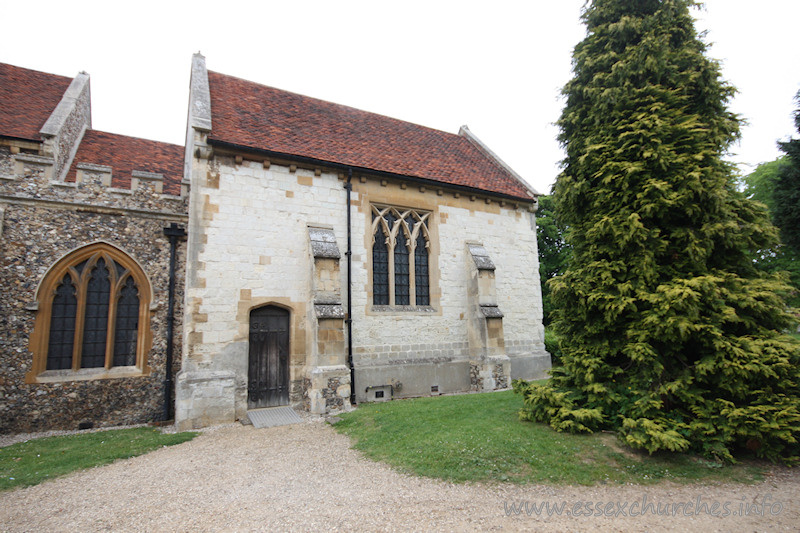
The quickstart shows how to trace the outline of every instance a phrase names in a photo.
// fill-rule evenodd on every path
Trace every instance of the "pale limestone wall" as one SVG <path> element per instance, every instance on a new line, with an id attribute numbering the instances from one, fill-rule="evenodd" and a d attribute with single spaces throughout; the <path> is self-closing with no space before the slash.
<path id="1" fill-rule="evenodd" d="M 504 315 L 506 354 L 512 357 L 512 377 L 537 377 L 520 374 L 549 366 L 549 356 L 544 352 L 541 301 L 534 222 L 526 204 L 516 205 L 489 199 L 464 197 L 456 193 L 410 186 L 378 179 L 353 179 L 352 211 L 353 274 L 353 334 L 357 400 L 369 399 L 366 387 L 402 383 L 395 396 L 427 395 L 435 384 L 441 393 L 470 390 L 469 313 L 475 312 L 468 296 L 467 242 L 482 242 L 496 265 L 497 302 Z M 220 391 L 211 381 L 233 379 L 236 384 L 234 411 L 224 416 L 243 417 L 246 410 L 248 317 L 251 308 L 272 303 L 291 309 L 291 377 L 295 404 L 316 367 L 328 365 L 331 359 L 318 357 L 317 324 L 312 305 L 312 257 L 309 249 L 308 226 L 331 227 L 342 253 L 340 267 L 342 298 L 346 299 L 346 192 L 341 174 L 254 161 L 237 161 L 231 156 L 215 155 L 210 162 L 196 158 L 193 163 L 191 218 L 184 360 L 185 388 L 179 382 L 178 412 L 186 413 L 184 427 L 214 422 L 191 407 L 192 396 L 207 397 Z M 372 202 L 431 211 L 431 308 L 410 311 L 371 309 L 371 255 L 370 206 Z M 514 365 L 515 361 L 537 359 L 537 365 Z M 197 376 L 209 375 L 207 386 Z"/>
<path id="2" fill-rule="evenodd" d="M 367 324 L 360 326 L 354 338 L 357 345 L 363 347 L 412 344 L 408 337 L 415 339 L 417 344 L 438 344 L 452 342 L 459 344 L 466 340 L 466 320 L 460 316 L 466 311 L 468 273 L 466 269 L 466 242 L 482 242 L 496 264 L 496 288 L 499 307 L 505 315 L 504 322 L 506 344 L 523 342 L 527 345 L 543 344 L 542 309 L 535 230 L 531 228 L 534 215 L 520 208 L 516 210 L 501 208 L 498 213 L 481 212 L 479 204 L 471 211 L 463 207 L 443 205 L 438 207 L 439 212 L 447 216 L 445 224 L 436 216 L 440 250 L 438 255 L 441 298 L 440 311 L 423 316 L 413 313 L 370 313 Z M 368 307 L 367 295 L 365 291 L 354 290 L 353 299 L 356 319 L 362 321 L 368 318 L 363 310 Z M 354 264 L 354 288 L 366 286 L 366 265 L 362 262 Z M 358 236 L 365 235 L 364 216 L 354 216 L 353 233 Z M 354 249 L 354 255 L 363 258 L 370 254 L 361 241 Z"/>
<path id="3" fill-rule="evenodd" d="M 241 327 L 239 303 L 246 300 L 257 302 L 253 307 L 272 301 L 291 307 L 310 303 L 310 257 L 307 232 L 307 224 L 328 225 L 337 228 L 337 240 L 345 243 L 342 185 L 335 176 L 315 177 L 310 171 L 300 170 L 291 174 L 285 166 L 265 170 L 260 163 L 246 161 L 240 165 L 222 165 L 213 186 L 200 186 L 197 191 L 203 202 L 204 225 L 199 230 L 200 243 L 197 258 L 197 274 L 205 287 L 190 287 L 186 297 L 203 299 L 195 309 L 204 316 L 204 322 L 196 322 L 192 332 L 202 335 L 202 342 L 196 342 L 189 358 L 199 366 L 216 365 L 214 358 L 231 342 L 246 340 L 246 328 Z M 291 339 L 296 342 L 304 343 L 306 339 Z M 249 291 L 244 299 L 241 291 Z"/>
<path id="4" fill-rule="evenodd" d="M 450 386 L 466 390 L 470 381 L 468 376 L 460 383 L 435 373 L 444 365 L 468 362 L 470 358 L 468 340 L 470 306 L 468 296 L 467 242 L 478 242 L 484 245 L 495 264 L 497 302 L 503 314 L 506 354 L 512 357 L 512 378 L 542 378 L 542 370 L 549 369 L 549 357 L 545 351 L 543 341 L 542 310 L 534 216 L 525 206 L 500 206 L 495 202 L 488 204 L 482 199 L 457 198 L 447 192 L 440 196 L 434 191 L 402 190 L 390 184 L 386 187 L 365 187 L 364 203 L 370 201 L 429 209 L 435 212 L 430 229 L 436 241 L 432 244 L 439 266 L 430 275 L 437 279 L 440 300 L 435 312 L 424 314 L 396 312 L 383 313 L 369 312 L 369 294 L 361 289 L 367 282 L 370 255 L 367 245 L 372 241 L 359 238 L 366 234 L 364 208 L 353 218 L 354 257 L 362 260 L 354 264 L 354 341 L 357 367 L 372 367 L 375 372 L 367 373 L 375 383 L 357 379 L 357 396 L 360 400 L 367 385 L 382 385 L 402 375 L 409 379 L 409 373 L 400 363 L 424 363 L 429 366 L 411 378 L 430 382 L 411 389 L 406 382 L 401 396 L 427 393 L 432 385 L 439 385 L 439 392 L 445 392 L 442 381 L 449 382 Z"/>
<path id="5" fill-rule="evenodd" d="M 291 400 L 294 405 L 303 402 L 303 380 L 311 377 L 316 339 L 314 308 L 311 295 L 312 257 L 309 247 L 308 225 L 335 228 L 337 242 L 346 242 L 343 187 L 335 174 L 315 176 L 313 171 L 300 169 L 295 172 L 278 165 L 267 168 L 260 162 L 247 161 L 237 164 L 228 156 L 209 161 L 194 160 L 191 200 L 190 266 L 188 274 L 186 342 L 183 361 L 183 379 L 179 375 L 177 408 L 186 418 L 185 427 L 198 426 L 220 420 L 218 414 L 204 414 L 191 406 L 193 397 L 215 395 L 219 390 L 212 381 L 232 378 L 235 382 L 234 412 L 227 413 L 230 418 L 243 418 L 247 407 L 248 322 L 250 310 L 270 303 L 290 309 L 290 360 Z M 209 375 L 209 383 L 202 382 L 203 372 Z"/>

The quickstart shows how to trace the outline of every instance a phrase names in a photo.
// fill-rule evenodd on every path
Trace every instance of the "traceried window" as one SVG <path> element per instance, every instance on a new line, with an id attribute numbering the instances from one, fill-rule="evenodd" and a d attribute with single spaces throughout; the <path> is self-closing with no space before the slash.
<path id="1" fill-rule="evenodd" d="M 430 306 L 429 267 L 430 239 L 428 228 L 430 212 L 372 204 L 372 270 L 373 304 L 384 306 Z"/>
<path id="2" fill-rule="evenodd" d="M 31 346 L 34 353 L 34 363 L 29 378 L 34 379 L 43 372 L 70 370 L 78 374 L 82 369 L 112 370 L 116 367 L 128 368 L 131 372 L 140 374 L 147 369 L 146 358 L 150 340 L 150 289 L 148 281 L 138 264 L 120 250 L 106 243 L 98 243 L 77 250 L 58 261 L 44 278 L 37 293 L 38 311 Z"/>

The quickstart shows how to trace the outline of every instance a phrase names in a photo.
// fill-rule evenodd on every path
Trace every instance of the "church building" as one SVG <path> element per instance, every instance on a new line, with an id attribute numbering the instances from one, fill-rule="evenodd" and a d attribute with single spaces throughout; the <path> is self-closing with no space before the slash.
<path id="1" fill-rule="evenodd" d="M 183 147 L 91 130 L 89 76 L 83 73 L 71 79 L 0 64 L 0 255 L 3 292 L 0 302 L 0 432 L 115 425 L 174 419 L 181 430 L 246 419 L 248 410 L 286 405 L 322 414 L 363 402 L 509 388 L 512 379 L 544 377 L 551 364 L 544 347 L 535 219 L 537 193 L 465 127 L 453 134 L 261 85 L 207 69 L 203 56 L 193 56 L 186 142 Z"/>

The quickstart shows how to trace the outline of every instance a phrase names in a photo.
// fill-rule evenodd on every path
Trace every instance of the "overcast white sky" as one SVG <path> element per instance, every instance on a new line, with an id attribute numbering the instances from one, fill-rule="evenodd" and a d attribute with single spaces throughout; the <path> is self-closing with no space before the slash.
<path id="1" fill-rule="evenodd" d="M 94 129 L 180 144 L 184 142 L 191 54 L 202 51 L 209 69 L 287 90 L 351 106 L 454 133 L 464 124 L 540 192 L 547 194 L 559 170 L 561 154 L 553 124 L 563 107 L 558 93 L 570 76 L 572 47 L 585 35 L 579 17 L 584 0 L 493 0 L 314 1 L 296 0 L 247 2 L 140 0 L 130 2 L 41 0 L 34 3 L 0 0 L 3 22 L 0 62 L 72 77 L 81 70 L 91 74 Z M 711 56 L 722 61 L 724 76 L 740 90 L 730 107 L 746 119 L 742 142 L 733 149 L 745 173 L 750 166 L 779 156 L 775 141 L 795 135 L 792 119 L 795 93 L 800 89 L 800 48 L 795 25 L 800 18 L 800 2 L 793 0 L 706 0 L 706 11 L 697 11 L 699 29 L 707 29 Z"/>

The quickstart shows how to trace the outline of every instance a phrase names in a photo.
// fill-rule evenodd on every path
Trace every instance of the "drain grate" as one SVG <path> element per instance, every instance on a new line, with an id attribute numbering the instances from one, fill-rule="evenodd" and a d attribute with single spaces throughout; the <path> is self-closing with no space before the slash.
<path id="1" fill-rule="evenodd" d="M 291 407 L 285 406 L 280 407 L 276 407 L 251 410 L 247 413 L 249 419 L 255 428 L 265 428 L 292 424 L 302 422 L 301 417 Z"/>

